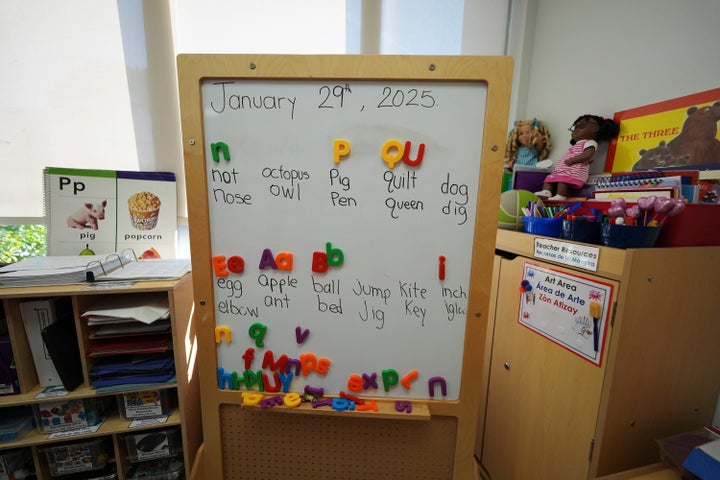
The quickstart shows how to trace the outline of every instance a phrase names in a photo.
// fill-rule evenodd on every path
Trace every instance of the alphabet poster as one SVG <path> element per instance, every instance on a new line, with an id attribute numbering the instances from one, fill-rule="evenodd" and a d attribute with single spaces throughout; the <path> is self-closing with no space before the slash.
<path id="1" fill-rule="evenodd" d="M 138 258 L 174 258 L 177 230 L 177 191 L 175 174 L 167 172 L 143 172 L 45 167 L 44 178 L 47 249 L 49 255 L 86 255 L 103 254 L 132 249 Z"/>
<path id="2" fill-rule="evenodd" d="M 583 358 L 599 366 L 602 360 L 605 335 L 610 317 L 610 302 L 613 286 L 602 282 L 526 262 L 524 266 L 524 274 L 521 284 L 519 323 L 525 326 Z"/>
<path id="3" fill-rule="evenodd" d="M 465 334 L 487 87 L 479 82 L 365 81 L 204 79 L 201 86 L 215 303 L 219 389 L 254 390 L 272 388 L 301 392 L 306 384 L 333 393 L 356 386 L 355 392 L 376 397 L 459 399 Z"/>

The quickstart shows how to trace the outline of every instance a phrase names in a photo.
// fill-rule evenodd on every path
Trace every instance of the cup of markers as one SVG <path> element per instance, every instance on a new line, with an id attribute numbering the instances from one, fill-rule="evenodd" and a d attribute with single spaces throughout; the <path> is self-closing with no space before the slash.
<path id="1" fill-rule="evenodd" d="M 580 202 L 574 202 L 561 206 L 547 206 L 541 205 L 535 202 L 529 202 L 528 206 L 523 209 L 523 213 L 524 231 L 527 233 L 556 238 L 560 238 L 562 234 L 563 222 L 563 216 L 570 214 L 576 210 L 580 206 Z"/>
<path id="2" fill-rule="evenodd" d="M 606 218 L 602 225 L 601 238 L 602 245 L 617 248 L 648 248 L 654 246 L 663 225 L 667 218 L 681 213 L 685 208 L 685 201 L 681 198 L 669 198 L 650 196 L 639 198 L 636 204 L 628 206 L 624 199 L 615 199 L 608 210 Z"/>

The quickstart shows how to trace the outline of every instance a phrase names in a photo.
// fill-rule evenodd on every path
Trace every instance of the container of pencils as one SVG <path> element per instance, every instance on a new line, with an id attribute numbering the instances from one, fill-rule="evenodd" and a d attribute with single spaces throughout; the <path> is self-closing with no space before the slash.
<path id="1" fill-rule="evenodd" d="M 601 236 L 601 223 L 593 217 L 579 216 L 581 217 L 569 216 L 563 220 L 562 227 L 562 238 L 570 241 L 595 244 L 599 244 Z"/>
<path id="2" fill-rule="evenodd" d="M 540 209 L 534 209 L 530 210 L 536 215 L 523 216 L 524 228 L 525 233 L 533 234 L 556 238 L 560 238 L 562 234 L 563 224 L 563 216 L 571 214 L 580 206 L 580 202 L 574 202 L 564 206 L 556 211 L 548 211 Z"/>
<path id="3" fill-rule="evenodd" d="M 661 227 L 657 226 L 629 225 L 622 225 L 607 223 L 602 223 L 602 237 L 601 239 L 602 245 L 617 248 L 649 248 L 654 246 L 657 240 Z"/>

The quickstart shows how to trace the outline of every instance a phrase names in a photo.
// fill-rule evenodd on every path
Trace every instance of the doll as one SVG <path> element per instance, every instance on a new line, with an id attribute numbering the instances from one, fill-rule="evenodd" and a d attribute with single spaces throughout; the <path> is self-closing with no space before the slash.
<path id="1" fill-rule="evenodd" d="M 520 165 L 535 166 L 538 162 L 546 159 L 551 147 L 550 134 L 541 122 L 535 118 L 532 120 L 520 120 L 516 121 L 508 136 L 505 155 L 505 172 L 511 172 L 515 164 Z"/>
<path id="2" fill-rule="evenodd" d="M 534 193 L 539 197 L 551 200 L 566 200 L 571 187 L 581 188 L 586 182 L 589 176 L 589 167 L 593 160 L 593 156 L 597 149 L 599 141 L 609 140 L 617 135 L 619 131 L 619 125 L 611 119 L 593 115 L 583 115 L 576 119 L 570 129 L 571 133 L 570 148 L 555 164 L 552 172 L 546 177 L 541 191 Z"/>

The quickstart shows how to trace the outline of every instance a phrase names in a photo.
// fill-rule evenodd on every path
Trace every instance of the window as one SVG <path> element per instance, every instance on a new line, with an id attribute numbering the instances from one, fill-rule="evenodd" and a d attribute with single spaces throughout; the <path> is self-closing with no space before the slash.
<path id="1" fill-rule="evenodd" d="M 0 21 L 0 62 L 5 66 L 0 73 L 0 178 L 4 179 L 0 193 L 0 225 L 43 223 L 42 169 L 47 166 L 82 168 L 173 171 L 178 176 L 180 217 L 186 216 L 179 115 L 174 67 L 176 53 L 395 54 L 504 54 L 505 29 L 508 0 L 304 0 L 246 0 L 239 2 L 221 0 L 119 0 L 112 2 L 92 0 L 56 1 L 40 0 L 29 2 L 6 2 Z"/>

